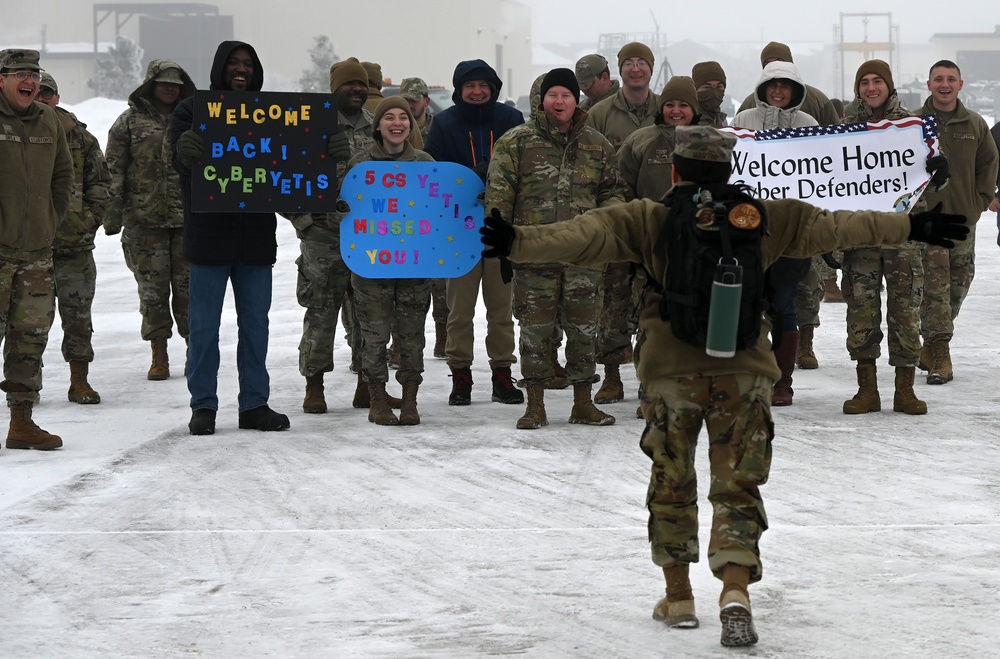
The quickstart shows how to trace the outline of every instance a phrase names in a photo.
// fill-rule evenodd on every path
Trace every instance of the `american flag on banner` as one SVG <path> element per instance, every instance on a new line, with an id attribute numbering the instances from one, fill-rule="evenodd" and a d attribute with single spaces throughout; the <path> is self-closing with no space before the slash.
<path id="1" fill-rule="evenodd" d="M 756 131 L 738 128 L 722 128 L 738 138 L 734 153 L 732 182 L 746 184 L 762 199 L 796 198 L 832 210 L 858 210 L 907 211 L 919 199 L 930 178 L 925 169 L 926 159 L 939 153 L 937 123 L 933 114 L 876 122 L 788 128 Z"/>
<path id="2" fill-rule="evenodd" d="M 937 151 L 938 132 L 935 115 L 926 114 L 893 120 L 882 120 L 877 122 L 798 127 L 756 131 L 738 128 L 727 129 L 739 138 L 746 138 L 751 137 L 759 141 L 792 138 L 814 137 L 879 130 L 883 130 L 894 127 L 899 128 L 921 124 L 924 138 L 929 147 L 933 146 L 935 150 L 931 155 L 936 155 Z"/>

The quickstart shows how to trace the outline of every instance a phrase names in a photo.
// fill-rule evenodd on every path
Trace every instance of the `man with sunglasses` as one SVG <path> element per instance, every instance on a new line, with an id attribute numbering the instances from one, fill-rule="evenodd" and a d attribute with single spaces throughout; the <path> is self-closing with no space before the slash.
<path id="1" fill-rule="evenodd" d="M 88 382 L 89 363 L 94 359 L 92 340 L 93 328 L 91 310 L 96 288 L 96 266 L 93 254 L 97 229 L 102 225 L 105 206 L 110 197 L 110 171 L 98 141 L 73 114 L 59 106 L 58 84 L 48 72 L 42 72 L 37 101 L 53 108 L 65 131 L 73 159 L 74 179 L 69 208 L 58 228 L 53 245 L 53 260 L 56 298 L 63 331 L 62 353 L 70 368 L 69 401 L 80 404 L 100 404 L 100 396 Z"/>
<path id="2" fill-rule="evenodd" d="M 73 164 L 64 129 L 52 108 L 33 102 L 39 92 L 41 72 L 37 50 L 8 49 L 0 61 L 0 335 L 3 341 L 3 378 L 0 387 L 5 393 L 11 416 L 6 448 L 51 450 L 62 446 L 61 438 L 38 427 L 32 419 L 32 406 L 38 402 L 42 381 L 42 357 L 54 317 L 53 242 L 57 228 L 69 205 L 73 176 Z"/>

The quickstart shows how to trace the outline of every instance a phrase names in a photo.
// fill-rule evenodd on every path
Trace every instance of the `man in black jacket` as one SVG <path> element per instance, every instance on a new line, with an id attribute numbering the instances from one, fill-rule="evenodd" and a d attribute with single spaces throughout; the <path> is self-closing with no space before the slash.
<path id="1" fill-rule="evenodd" d="M 192 127 L 194 97 L 184 100 L 175 110 L 170 128 L 174 164 L 180 174 L 184 203 L 184 256 L 190 263 L 189 352 L 186 371 L 193 413 L 188 427 L 192 435 L 213 435 L 218 404 L 219 334 L 222 309 L 228 282 L 232 283 L 238 319 L 237 367 L 239 374 L 239 428 L 268 431 L 285 430 L 291 427 L 287 416 L 269 409 L 269 377 L 266 368 L 273 265 L 276 260 L 276 216 L 272 213 L 208 213 L 191 211 L 191 164 L 204 156 L 203 139 Z M 219 45 L 211 69 L 211 90 L 260 91 L 263 81 L 262 65 L 253 47 L 243 42 L 226 40 Z"/>
<path id="2" fill-rule="evenodd" d="M 497 260 L 481 261 L 464 276 L 447 280 L 448 315 L 446 353 L 453 380 L 453 389 L 449 398 L 449 405 L 469 405 L 471 401 L 471 368 L 474 352 L 474 319 L 481 286 L 487 312 L 487 328 L 486 347 L 492 373 L 492 401 L 520 405 L 524 400 L 523 393 L 513 386 L 510 366 L 516 362 L 509 276 L 505 282 Z M 437 115 L 429 133 L 424 148 L 435 160 L 455 162 L 475 170 L 485 183 L 494 143 L 509 129 L 524 122 L 523 115 L 513 107 L 497 102 L 502 83 L 494 69 L 484 61 L 478 59 L 458 63 L 453 78 L 455 105 Z"/>

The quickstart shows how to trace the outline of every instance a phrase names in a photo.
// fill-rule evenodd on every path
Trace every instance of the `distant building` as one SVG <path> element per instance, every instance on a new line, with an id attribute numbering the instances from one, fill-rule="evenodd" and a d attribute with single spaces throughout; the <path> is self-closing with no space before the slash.
<path id="1" fill-rule="evenodd" d="M 94 74 L 95 50 L 102 52 L 116 39 L 116 31 L 136 41 L 145 51 L 145 60 L 168 57 L 184 66 L 201 89 L 208 86 L 208 68 L 219 40 L 236 39 L 252 43 L 265 67 L 265 90 L 294 90 L 301 72 L 310 66 L 308 51 L 317 35 L 326 34 L 334 44 L 336 55 L 379 62 L 386 77 L 393 81 L 417 75 L 432 85 L 450 86 L 455 65 L 462 60 L 481 58 L 495 68 L 504 84 L 504 98 L 531 85 L 531 9 L 515 0 L 478 1 L 474 0 L 439 0 L 397 13 L 398 20 L 379 19 L 373 4 L 301 0 L 266 12 L 242 0 L 217 0 L 211 4 L 145 1 L 95 4 L 62 0 L 37 0 L 5 6 L 0 28 L 0 48 L 21 47 L 38 49 L 42 54 L 42 65 L 58 79 L 62 98 L 71 105 L 94 95 L 86 83 Z"/>

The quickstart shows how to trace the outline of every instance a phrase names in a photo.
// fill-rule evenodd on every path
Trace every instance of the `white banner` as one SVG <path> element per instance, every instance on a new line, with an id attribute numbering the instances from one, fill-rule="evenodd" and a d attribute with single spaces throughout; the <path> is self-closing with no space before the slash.
<path id="1" fill-rule="evenodd" d="M 925 170 L 926 158 L 938 154 L 937 127 L 933 115 L 878 122 L 759 131 L 731 128 L 720 129 L 738 137 L 733 159 L 733 173 L 730 183 L 749 185 L 753 194 L 762 199 L 799 199 L 819 207 L 832 210 L 850 210 L 907 211 L 916 203 L 931 178 Z"/>

